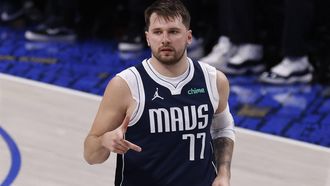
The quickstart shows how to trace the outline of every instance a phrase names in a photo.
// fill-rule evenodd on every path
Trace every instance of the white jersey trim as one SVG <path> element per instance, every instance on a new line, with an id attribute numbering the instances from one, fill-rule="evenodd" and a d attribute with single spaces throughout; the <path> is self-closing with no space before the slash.
<path id="1" fill-rule="evenodd" d="M 133 98 L 136 102 L 136 106 L 134 110 L 130 119 L 129 126 L 131 126 L 135 125 L 142 115 L 145 105 L 145 95 L 144 88 L 141 77 L 139 73 L 135 67 L 131 67 L 117 74 L 120 77 L 125 80 L 130 90 L 131 94 Z"/>
<path id="2" fill-rule="evenodd" d="M 156 82 L 161 85 L 169 89 L 172 95 L 177 95 L 181 94 L 181 91 L 184 86 L 189 82 L 192 80 L 194 73 L 195 69 L 194 68 L 193 62 L 188 57 L 189 67 L 189 72 L 185 78 L 180 82 L 176 85 L 175 85 L 168 81 L 158 76 L 157 75 L 148 64 L 147 60 L 145 60 L 142 62 L 143 66 L 147 72 L 150 77 Z"/>
<path id="3" fill-rule="evenodd" d="M 219 102 L 219 95 L 217 87 L 217 80 L 216 82 L 217 76 L 217 69 L 205 63 L 203 63 L 199 62 L 200 65 L 203 71 L 207 88 L 209 90 L 208 93 L 215 113 L 217 109 Z"/>

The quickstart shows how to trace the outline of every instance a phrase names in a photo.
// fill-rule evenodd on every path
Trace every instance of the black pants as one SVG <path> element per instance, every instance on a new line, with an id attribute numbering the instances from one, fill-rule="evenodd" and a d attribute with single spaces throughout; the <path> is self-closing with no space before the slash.
<path id="1" fill-rule="evenodd" d="M 228 6 L 231 11 L 229 21 L 230 34 L 229 35 L 233 42 L 238 44 L 243 43 L 262 43 L 259 38 L 261 21 L 267 21 L 263 24 L 271 25 L 273 20 L 281 20 L 284 22 L 276 25 L 282 25 L 282 29 L 278 29 L 281 40 L 281 50 L 283 56 L 299 56 L 306 55 L 308 50 L 307 39 L 307 35 L 310 31 L 312 24 L 315 6 L 313 0 L 286 0 L 283 2 L 278 2 L 270 1 L 267 3 L 280 3 L 281 6 L 279 12 L 283 15 L 273 14 L 273 16 L 281 16 L 274 19 L 272 18 L 268 20 L 263 20 L 263 13 L 269 13 L 266 11 L 271 11 L 269 7 L 265 6 L 265 2 L 258 0 L 231 0 Z M 266 30 L 266 32 L 273 32 L 270 30 Z M 271 26 L 267 27 L 271 29 Z"/>
<path id="2" fill-rule="evenodd" d="M 45 6 L 45 11 L 44 16 L 45 14 L 45 21 L 54 26 L 62 26 L 73 27 L 76 17 L 78 14 L 78 1 L 76 0 L 47 0 Z"/>

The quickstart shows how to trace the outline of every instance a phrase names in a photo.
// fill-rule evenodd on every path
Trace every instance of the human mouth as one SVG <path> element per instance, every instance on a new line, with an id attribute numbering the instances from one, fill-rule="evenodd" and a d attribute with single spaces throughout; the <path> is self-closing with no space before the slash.
<path id="1" fill-rule="evenodd" d="M 169 52 L 173 51 L 173 49 L 169 47 L 164 47 L 159 50 L 162 52 Z"/>

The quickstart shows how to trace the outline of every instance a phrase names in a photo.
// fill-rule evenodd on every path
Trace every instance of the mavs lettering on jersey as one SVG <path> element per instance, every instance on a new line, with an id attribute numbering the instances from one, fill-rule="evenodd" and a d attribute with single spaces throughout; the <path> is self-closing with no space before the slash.
<path id="1" fill-rule="evenodd" d="M 119 155 L 117 160 L 116 179 L 116 185 L 127 186 L 211 186 L 216 176 L 212 139 L 210 133 L 210 127 L 214 111 L 214 107 L 210 99 L 211 95 L 207 85 L 210 81 L 199 63 L 189 60 L 189 67 L 187 75 L 178 83 L 175 84 L 160 77 L 154 72 L 147 60 L 131 69 L 132 74 L 127 81 L 137 80 L 133 83 L 129 89 L 137 91 L 132 93 L 137 100 L 138 105 L 135 113 L 125 135 L 125 139 L 142 147 L 142 152 L 129 151 L 123 155 Z"/>
<path id="2" fill-rule="evenodd" d="M 207 125 L 208 120 L 208 116 L 206 112 L 208 111 L 208 104 L 199 105 L 197 109 L 195 105 L 189 106 L 184 106 L 183 108 L 177 107 L 172 107 L 168 110 L 164 108 L 153 109 L 149 109 L 150 128 L 150 132 L 153 133 L 171 132 L 180 131 L 187 131 L 195 129 L 196 127 L 199 129 L 204 129 Z M 197 122 L 197 119 L 204 119 L 200 122 Z"/>

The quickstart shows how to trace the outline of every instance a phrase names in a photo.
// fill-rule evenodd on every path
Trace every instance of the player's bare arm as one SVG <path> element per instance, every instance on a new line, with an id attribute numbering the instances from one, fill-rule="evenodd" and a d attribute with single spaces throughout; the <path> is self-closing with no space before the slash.
<path id="1" fill-rule="evenodd" d="M 111 80 L 106 89 L 102 100 L 100 104 L 99 109 L 94 120 L 92 127 L 88 135 L 85 140 L 84 147 L 84 157 L 89 164 L 103 163 L 109 156 L 111 151 L 118 153 L 124 153 L 130 148 L 140 150 L 139 147 L 124 140 L 122 135 L 126 132 L 129 121 L 129 117 L 134 106 L 134 102 L 129 89 L 125 81 L 119 77 L 116 76 Z"/>
<path id="2" fill-rule="evenodd" d="M 233 152 L 234 142 L 232 139 L 225 137 L 220 137 L 213 140 L 215 152 L 216 166 L 218 170 L 218 174 L 212 186 L 229 186 L 230 176 L 230 171 L 232 156 Z M 229 84 L 228 80 L 225 75 L 221 72 L 217 71 L 217 84 L 218 90 L 220 97 L 218 108 L 216 112 L 217 113 L 223 113 L 227 109 L 228 105 L 227 106 L 229 94 Z"/>

